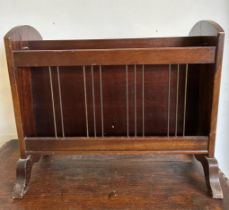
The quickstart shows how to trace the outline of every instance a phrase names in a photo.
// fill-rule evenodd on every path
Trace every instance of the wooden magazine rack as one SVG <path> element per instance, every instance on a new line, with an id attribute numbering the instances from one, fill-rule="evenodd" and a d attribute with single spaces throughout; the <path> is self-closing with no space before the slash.
<path id="1" fill-rule="evenodd" d="M 27 190 L 33 164 L 43 155 L 68 154 L 137 154 L 141 153 L 186 154 L 192 154 L 202 163 L 205 173 L 207 183 L 213 198 L 223 198 L 218 175 L 218 166 L 214 154 L 217 116 L 224 37 L 224 32 L 219 25 L 211 21 L 200 21 L 192 29 L 189 36 L 185 37 L 101 40 L 42 40 L 41 36 L 32 26 L 19 26 L 12 29 L 5 35 L 5 45 L 17 128 L 20 151 L 20 158 L 17 163 L 17 179 L 14 189 L 14 198 L 22 198 Z"/>

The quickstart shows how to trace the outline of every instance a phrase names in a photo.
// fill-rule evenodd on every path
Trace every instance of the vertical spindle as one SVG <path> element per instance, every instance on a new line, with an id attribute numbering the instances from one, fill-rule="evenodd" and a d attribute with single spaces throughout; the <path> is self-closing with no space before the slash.
<path id="1" fill-rule="evenodd" d="M 127 137 L 129 137 L 129 89 L 128 84 L 129 86 L 128 81 L 128 65 L 126 65 L 126 70 L 125 68 L 126 72 L 126 129 Z"/>
<path id="2" fill-rule="evenodd" d="M 49 69 L 49 74 L 50 84 L 51 98 L 52 102 L 53 118 L 54 132 L 56 139 L 58 135 L 57 134 L 57 127 L 56 118 L 55 105 L 54 96 L 53 87 L 52 74 L 52 70 L 50 66 Z"/>
<path id="3" fill-rule="evenodd" d="M 137 89 L 137 84 L 136 77 L 137 79 L 136 70 L 136 65 L 134 65 L 134 121 L 135 121 L 134 125 L 135 137 L 137 136 L 137 91 L 136 93 Z"/>
<path id="4" fill-rule="evenodd" d="M 176 116 L 175 131 L 175 136 L 177 136 L 178 126 L 178 117 L 179 103 L 179 77 L 180 67 L 178 63 L 177 68 L 177 81 L 176 96 Z"/>
<path id="5" fill-rule="evenodd" d="M 59 99 L 60 111 L 61 123 L 62 133 L 62 137 L 65 137 L 64 120 L 63 117 L 63 111 L 62 96 L 61 86 L 60 79 L 60 74 L 59 67 L 56 67 L 57 74 L 58 84 L 58 89 Z"/>
<path id="6" fill-rule="evenodd" d="M 167 124 L 167 135 L 169 138 L 170 134 L 170 103 L 171 87 L 171 64 L 169 64 L 168 73 L 168 109 Z"/>
<path id="7" fill-rule="evenodd" d="M 145 67 L 143 63 L 142 68 L 142 135 L 144 138 L 145 134 L 145 109 L 144 111 L 145 107 L 145 103 L 144 105 L 145 101 L 145 89 L 144 91 L 145 85 L 145 80 L 144 75 Z"/>
<path id="8" fill-rule="evenodd" d="M 86 77 L 86 70 L 84 65 L 83 68 L 83 80 L 84 90 L 84 94 L 85 110 L 86 128 L 86 133 L 87 137 L 89 137 L 89 133 L 88 122 L 88 115 L 87 100 L 87 92 Z"/>
<path id="9" fill-rule="evenodd" d="M 92 94 L 93 110 L 93 120 L 94 124 L 93 122 L 94 126 L 94 134 L 95 138 L 97 136 L 96 127 L 96 117 L 95 102 L 95 94 L 94 79 L 94 67 L 95 66 L 91 65 L 91 78 L 92 90 Z"/>
<path id="10" fill-rule="evenodd" d="M 100 64 L 99 68 L 100 82 L 100 97 L 101 111 L 101 124 L 102 138 L 104 135 L 104 123 L 103 108 L 103 87 L 102 72 L 102 67 Z"/>
<path id="11" fill-rule="evenodd" d="M 185 83 L 184 98 L 184 106 L 183 121 L 183 136 L 185 136 L 186 119 L 186 111 L 187 97 L 187 91 L 188 77 L 188 64 L 186 64 L 185 75 Z"/>

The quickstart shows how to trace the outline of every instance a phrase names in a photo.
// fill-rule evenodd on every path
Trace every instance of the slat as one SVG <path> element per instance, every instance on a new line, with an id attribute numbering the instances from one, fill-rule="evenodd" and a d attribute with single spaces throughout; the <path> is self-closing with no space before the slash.
<path id="1" fill-rule="evenodd" d="M 26 50 L 14 51 L 15 61 L 15 65 L 20 67 L 24 66 L 27 67 L 34 66 L 32 67 L 45 66 L 64 66 L 87 65 L 114 65 L 137 64 L 184 64 L 188 63 L 190 64 L 199 63 L 197 64 L 206 63 L 214 63 L 215 59 L 215 47 L 178 47 L 174 48 L 148 48 L 118 49 L 76 50 L 33 50 Z"/>
<path id="2" fill-rule="evenodd" d="M 92 100 L 93 116 L 93 120 L 94 134 L 95 138 L 97 134 L 96 126 L 97 128 L 96 123 L 96 109 L 95 96 L 95 92 L 94 77 L 94 68 L 95 67 L 91 66 L 91 78 L 92 94 Z"/>
<path id="3" fill-rule="evenodd" d="M 145 77 L 144 79 L 145 70 L 144 63 L 142 66 L 142 135 L 144 138 L 145 134 L 145 89 L 144 91 L 145 87 Z"/>
<path id="4" fill-rule="evenodd" d="M 186 111 L 187 97 L 187 93 L 188 73 L 189 69 L 188 71 L 188 64 L 186 64 L 185 73 L 185 81 L 184 96 L 184 103 L 183 118 L 183 136 L 185 136 L 186 122 Z"/>
<path id="5" fill-rule="evenodd" d="M 170 102 L 171 98 L 171 64 L 169 64 L 168 69 L 168 109 L 167 124 L 167 135 L 169 138 L 170 134 L 170 108 L 171 100 Z"/>
<path id="6" fill-rule="evenodd" d="M 65 137 L 65 131 L 64 124 L 63 109 L 62 97 L 61 84 L 60 75 L 60 71 L 59 67 L 56 67 L 57 74 L 58 84 L 58 91 L 59 99 L 60 113 L 61 123 L 62 137 Z"/>
<path id="7" fill-rule="evenodd" d="M 103 111 L 104 113 L 103 108 L 103 85 L 102 70 L 102 66 L 99 66 L 99 79 L 100 83 L 99 81 L 100 85 L 100 104 L 101 120 L 101 131 L 103 137 L 104 135 L 104 116 Z"/>
<path id="8" fill-rule="evenodd" d="M 134 132 L 136 138 L 137 136 L 137 72 L 136 65 L 134 65 Z"/>
<path id="9" fill-rule="evenodd" d="M 127 133 L 127 137 L 129 137 L 129 84 L 128 80 L 129 82 L 128 69 L 128 65 L 126 65 L 126 70 L 125 68 L 126 72 L 126 123 Z"/>
<path id="10" fill-rule="evenodd" d="M 50 150 L 42 151 L 32 151 L 30 150 L 25 152 L 27 156 L 28 155 L 137 155 L 135 156 L 144 155 L 150 155 L 154 154 L 156 155 L 160 154 L 170 155 L 178 154 L 179 155 L 183 154 L 187 155 L 187 154 L 191 155 L 196 154 L 208 154 L 208 151 L 206 150 L 181 150 L 183 151 L 176 150 L 172 151 L 174 150 L 167 151 L 169 150 L 159 151 L 130 151 L 132 150 L 126 151 L 95 151 L 97 150 L 91 151 L 49 151 Z"/>
<path id="11" fill-rule="evenodd" d="M 85 117 L 86 129 L 86 133 L 87 137 L 89 137 L 89 133 L 88 120 L 88 112 L 87 97 L 87 91 L 86 76 L 86 70 L 85 66 L 82 67 L 83 69 L 82 68 L 83 72 L 83 78 L 84 90 L 84 94 L 85 110 Z"/>
<path id="12" fill-rule="evenodd" d="M 52 71 L 51 67 L 48 68 L 49 72 L 50 86 L 50 92 L 52 104 L 53 120 L 53 124 L 55 137 L 57 137 L 57 127 L 56 116 L 55 101 L 54 97 L 53 84 Z"/>
<path id="13" fill-rule="evenodd" d="M 217 37 L 213 36 L 195 36 L 193 37 L 170 37 L 150 38 L 146 38 L 124 39 L 109 39 L 79 40 L 55 40 L 27 41 L 27 44 L 31 50 L 54 50 L 75 49 L 97 49 L 120 48 L 133 48 L 166 47 L 173 47 L 196 46 L 215 46 L 217 42 Z"/>
<path id="14" fill-rule="evenodd" d="M 125 137 L 92 137 L 88 138 L 84 137 L 53 138 L 54 137 L 39 138 L 33 137 L 29 138 L 25 138 L 27 151 L 190 151 L 202 151 L 206 152 L 208 145 L 208 137 L 200 136 L 196 137 L 143 137 L 135 137 L 131 138 Z"/>
<path id="15" fill-rule="evenodd" d="M 180 75 L 179 77 L 180 71 L 180 67 L 178 63 L 177 68 L 177 70 L 176 81 L 177 79 L 176 84 L 177 82 L 176 86 L 177 84 L 176 91 L 176 104 L 175 119 L 175 136 L 177 136 L 178 126 L 178 119 L 179 111 L 178 113 L 179 107 L 179 85 Z"/>

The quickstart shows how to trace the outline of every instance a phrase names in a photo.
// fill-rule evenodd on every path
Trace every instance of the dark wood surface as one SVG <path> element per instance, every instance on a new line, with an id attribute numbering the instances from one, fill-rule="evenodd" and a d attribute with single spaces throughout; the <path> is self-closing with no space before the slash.
<path id="1" fill-rule="evenodd" d="M 145 110 L 144 123 L 144 132 L 146 136 L 167 135 L 168 111 L 168 71 L 169 65 L 144 65 L 144 73 L 145 81 L 144 86 Z M 126 121 L 127 117 L 126 110 L 126 66 L 102 66 L 103 92 L 104 136 L 127 136 L 127 128 Z M 86 128 L 85 109 L 84 94 L 83 69 L 79 66 L 74 67 L 60 67 L 60 78 L 62 95 L 63 117 L 66 137 L 82 136 L 86 136 Z M 37 134 L 32 136 L 48 137 L 54 136 L 54 132 L 52 110 L 52 102 L 50 93 L 49 76 L 48 68 L 36 68 L 32 71 L 33 95 L 33 103 Z M 195 76 L 188 83 L 192 84 L 189 88 L 190 94 L 187 96 L 189 104 L 193 106 L 189 106 L 187 112 L 187 118 L 186 135 L 207 135 L 207 132 L 202 130 L 197 132 L 197 125 L 196 120 L 189 118 L 192 116 L 198 116 L 198 110 L 194 108 L 198 105 L 198 84 L 193 84 L 194 80 L 199 80 L 197 71 L 201 70 L 201 65 L 194 69 Z M 128 71 L 129 129 L 129 136 L 135 136 L 135 122 L 134 89 L 135 85 L 134 80 L 134 65 L 128 65 Z M 170 135 L 173 136 L 175 131 L 175 124 L 176 118 L 175 114 L 176 106 L 176 101 L 177 65 L 171 65 L 171 76 L 170 129 Z M 136 68 L 137 79 L 136 83 L 137 101 L 137 135 L 142 137 L 142 118 L 142 65 L 137 65 Z M 94 66 L 95 101 L 96 119 L 96 132 L 97 136 L 101 136 L 101 111 L 99 70 L 98 66 Z M 94 120 L 93 115 L 91 75 L 91 69 L 88 65 L 85 70 L 86 74 L 88 114 L 89 137 L 95 135 L 93 124 Z M 58 136 L 62 137 L 61 126 L 60 105 L 59 101 L 57 71 L 55 67 L 52 67 L 54 97 L 55 99 L 57 130 Z M 178 130 L 178 134 L 182 136 L 183 120 L 183 111 L 184 91 L 180 91 L 179 100 Z M 180 89 L 184 90 L 185 65 L 180 65 Z"/>
<path id="2" fill-rule="evenodd" d="M 204 64 L 200 65 L 190 63 L 203 63 L 199 59 L 211 58 L 211 62 L 215 63 L 215 51 L 218 40 L 216 36 L 205 36 L 187 37 L 153 38 L 105 40 L 39 40 L 42 38 L 37 36 L 38 31 L 28 26 L 21 26 L 10 31 L 5 37 L 8 54 L 13 53 L 14 65 L 19 70 L 14 73 L 19 75 L 18 79 L 19 85 L 18 90 L 21 100 L 20 106 L 22 111 L 23 131 L 24 137 L 32 136 L 47 137 L 54 136 L 53 110 L 50 90 L 48 66 L 52 66 L 52 74 L 57 132 L 57 136 L 86 136 L 85 118 L 83 70 L 82 66 L 66 66 L 80 64 L 93 64 L 95 103 L 94 107 L 92 101 L 91 66 L 85 66 L 88 107 L 88 124 L 89 136 L 94 136 L 93 122 L 96 121 L 97 136 L 101 136 L 100 96 L 100 78 L 98 65 L 107 64 L 125 64 L 123 65 L 102 66 L 104 127 L 104 136 L 125 136 L 127 128 L 126 121 L 126 64 L 141 64 L 136 66 L 136 90 L 134 80 L 134 65 L 129 65 L 128 69 L 129 113 L 129 136 L 137 135 L 142 136 L 142 100 L 143 96 L 142 88 L 144 84 L 145 116 L 145 128 L 144 135 L 148 136 L 167 135 L 168 113 L 168 102 L 169 64 L 179 63 L 180 72 L 179 79 L 177 73 L 178 65 L 171 65 L 170 122 L 169 135 L 175 135 L 176 113 L 176 100 L 177 96 L 176 87 L 179 80 L 179 106 L 177 120 L 177 134 L 182 136 L 184 104 L 184 96 L 185 64 L 189 64 L 188 92 L 187 96 L 186 131 L 185 135 L 209 135 L 209 124 L 210 108 L 203 112 L 199 107 L 206 107 L 207 101 L 211 104 L 211 94 L 208 94 L 212 79 L 211 77 L 204 90 L 201 85 L 202 81 L 214 70 L 214 64 L 209 64 L 205 59 Z M 62 96 L 63 116 L 63 122 L 65 129 L 65 134 L 61 132 L 60 99 L 58 88 L 58 79 L 56 66 L 60 66 L 60 80 Z M 14 47 L 15 43 L 11 43 L 12 37 L 23 32 L 23 39 L 18 38 L 16 43 L 20 43 L 20 47 Z M 35 53 L 44 55 L 42 59 L 37 54 L 26 60 L 15 55 L 29 56 Z M 25 62 L 22 66 L 28 66 L 31 61 L 33 68 L 17 67 L 17 62 Z M 145 70 L 144 82 L 142 82 L 142 63 Z M 56 63 L 46 64 L 41 61 L 50 62 L 54 59 Z M 29 79 L 22 76 L 32 74 Z M 24 140 L 22 140 L 22 149 L 24 150 Z M 136 108 L 134 98 L 136 92 Z M 56 54 L 52 56 L 43 53 Z M 135 108 L 137 117 L 135 123 Z M 29 41 L 25 40 L 26 33 Z M 32 95 L 31 101 L 27 96 Z M 40 69 L 33 66 L 42 66 Z M 95 108 L 95 121 L 93 114 Z M 207 55 L 206 50 L 212 55 Z M 167 65 L 159 65 L 161 62 Z M 208 100 L 200 100 L 202 97 Z M 59 58 L 60 53 L 63 58 Z M 155 61 L 156 65 L 152 65 Z"/>
<path id="3" fill-rule="evenodd" d="M 31 71 L 24 71 L 29 69 L 22 68 L 20 72 L 16 71 L 15 73 L 14 58 L 12 50 L 20 49 L 24 48 L 29 40 L 41 40 L 42 38 L 38 31 L 32 27 L 28 26 L 20 27 L 20 26 L 12 29 L 10 33 L 7 33 L 4 38 L 7 61 L 10 82 L 13 101 L 14 111 L 16 123 L 17 132 L 19 140 L 20 150 L 20 157 L 25 159 L 25 145 L 23 140 L 25 133 L 30 134 L 35 132 L 34 126 L 35 126 L 33 111 L 33 107 L 31 105 L 32 101 L 31 82 Z"/>
<path id="4" fill-rule="evenodd" d="M 224 40 L 225 34 L 223 29 L 220 25 L 213 21 L 200 21 L 200 22 L 193 26 L 193 27 L 190 32 L 191 37 L 192 36 L 198 36 L 200 35 L 205 36 L 206 34 L 209 36 L 216 36 L 218 40 L 218 42 L 216 48 L 216 56 L 215 71 L 213 75 L 212 82 L 212 89 L 210 85 L 208 90 L 212 90 L 212 96 L 212 100 L 209 101 L 209 104 L 211 104 L 210 128 L 209 138 L 209 157 L 214 157 L 215 149 L 216 132 L 217 120 L 218 111 L 219 97 L 220 91 L 221 77 L 222 65 L 224 46 Z M 203 89 L 203 85 L 201 89 Z"/>
<path id="5" fill-rule="evenodd" d="M 123 152 L 128 151 L 140 151 L 163 152 L 171 152 L 183 154 L 183 153 L 196 154 L 207 154 L 208 138 L 201 136 L 196 137 L 170 137 L 172 138 L 164 137 L 132 137 L 128 139 L 125 137 L 93 137 L 89 138 L 83 137 L 73 138 L 26 138 L 26 148 L 27 152 L 52 152 L 53 155 L 55 152 L 64 151 L 121 151 Z"/>
<path id="6" fill-rule="evenodd" d="M 44 40 L 40 41 L 38 40 L 34 40 L 28 41 L 28 49 L 33 50 L 55 50 L 78 49 L 100 49 L 133 48 L 146 48 L 153 47 L 151 48 L 164 47 L 174 47 L 209 46 L 215 46 L 217 42 L 217 38 L 213 36 L 202 36 L 198 35 L 193 37 L 171 37 L 149 38 L 137 38 L 127 39 L 129 38 L 123 39 L 90 39 L 82 40 L 84 39 L 76 40 Z"/>
<path id="7" fill-rule="evenodd" d="M 215 63 L 215 47 L 174 47 L 172 48 L 168 47 L 166 48 L 138 48 L 116 49 L 98 49 L 80 50 L 76 49 L 68 50 L 22 50 L 14 51 L 15 61 L 15 65 L 19 67 L 63 66 L 91 65 L 118 65 L 151 64 L 187 64 L 198 64 Z"/>
<path id="8" fill-rule="evenodd" d="M 0 150 L 0 210 L 69 210 L 85 210 L 89 209 L 98 210 L 112 210 L 116 209 L 125 210 L 129 209 L 134 210 L 167 210 L 171 209 L 176 210 L 229 210 L 229 185 L 220 173 L 220 178 L 224 194 L 224 200 L 219 200 L 213 199 L 208 195 L 203 174 L 202 168 L 197 161 L 186 156 L 154 156 L 150 155 L 144 156 L 75 156 L 55 156 L 48 158 L 42 159 L 34 166 L 29 191 L 22 200 L 11 200 L 12 190 L 15 180 L 15 162 L 19 158 L 17 140 L 12 140 L 4 145 Z"/>

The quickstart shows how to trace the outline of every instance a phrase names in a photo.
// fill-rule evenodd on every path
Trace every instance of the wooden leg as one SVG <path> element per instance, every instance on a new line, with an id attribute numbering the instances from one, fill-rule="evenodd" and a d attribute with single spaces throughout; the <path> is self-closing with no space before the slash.
<path id="1" fill-rule="evenodd" d="M 39 161 L 40 157 L 38 156 L 29 156 L 25 159 L 20 159 L 17 161 L 16 168 L 16 182 L 13 191 L 13 198 L 23 198 L 23 197 L 27 191 L 31 175 L 32 167 L 35 162 Z"/>
<path id="2" fill-rule="evenodd" d="M 223 192 L 220 184 L 219 175 L 219 170 L 217 161 L 215 158 L 211 158 L 201 155 L 195 155 L 196 159 L 201 162 L 202 165 L 204 170 L 207 187 L 208 187 L 211 194 L 213 198 L 218 199 L 223 199 Z"/>

